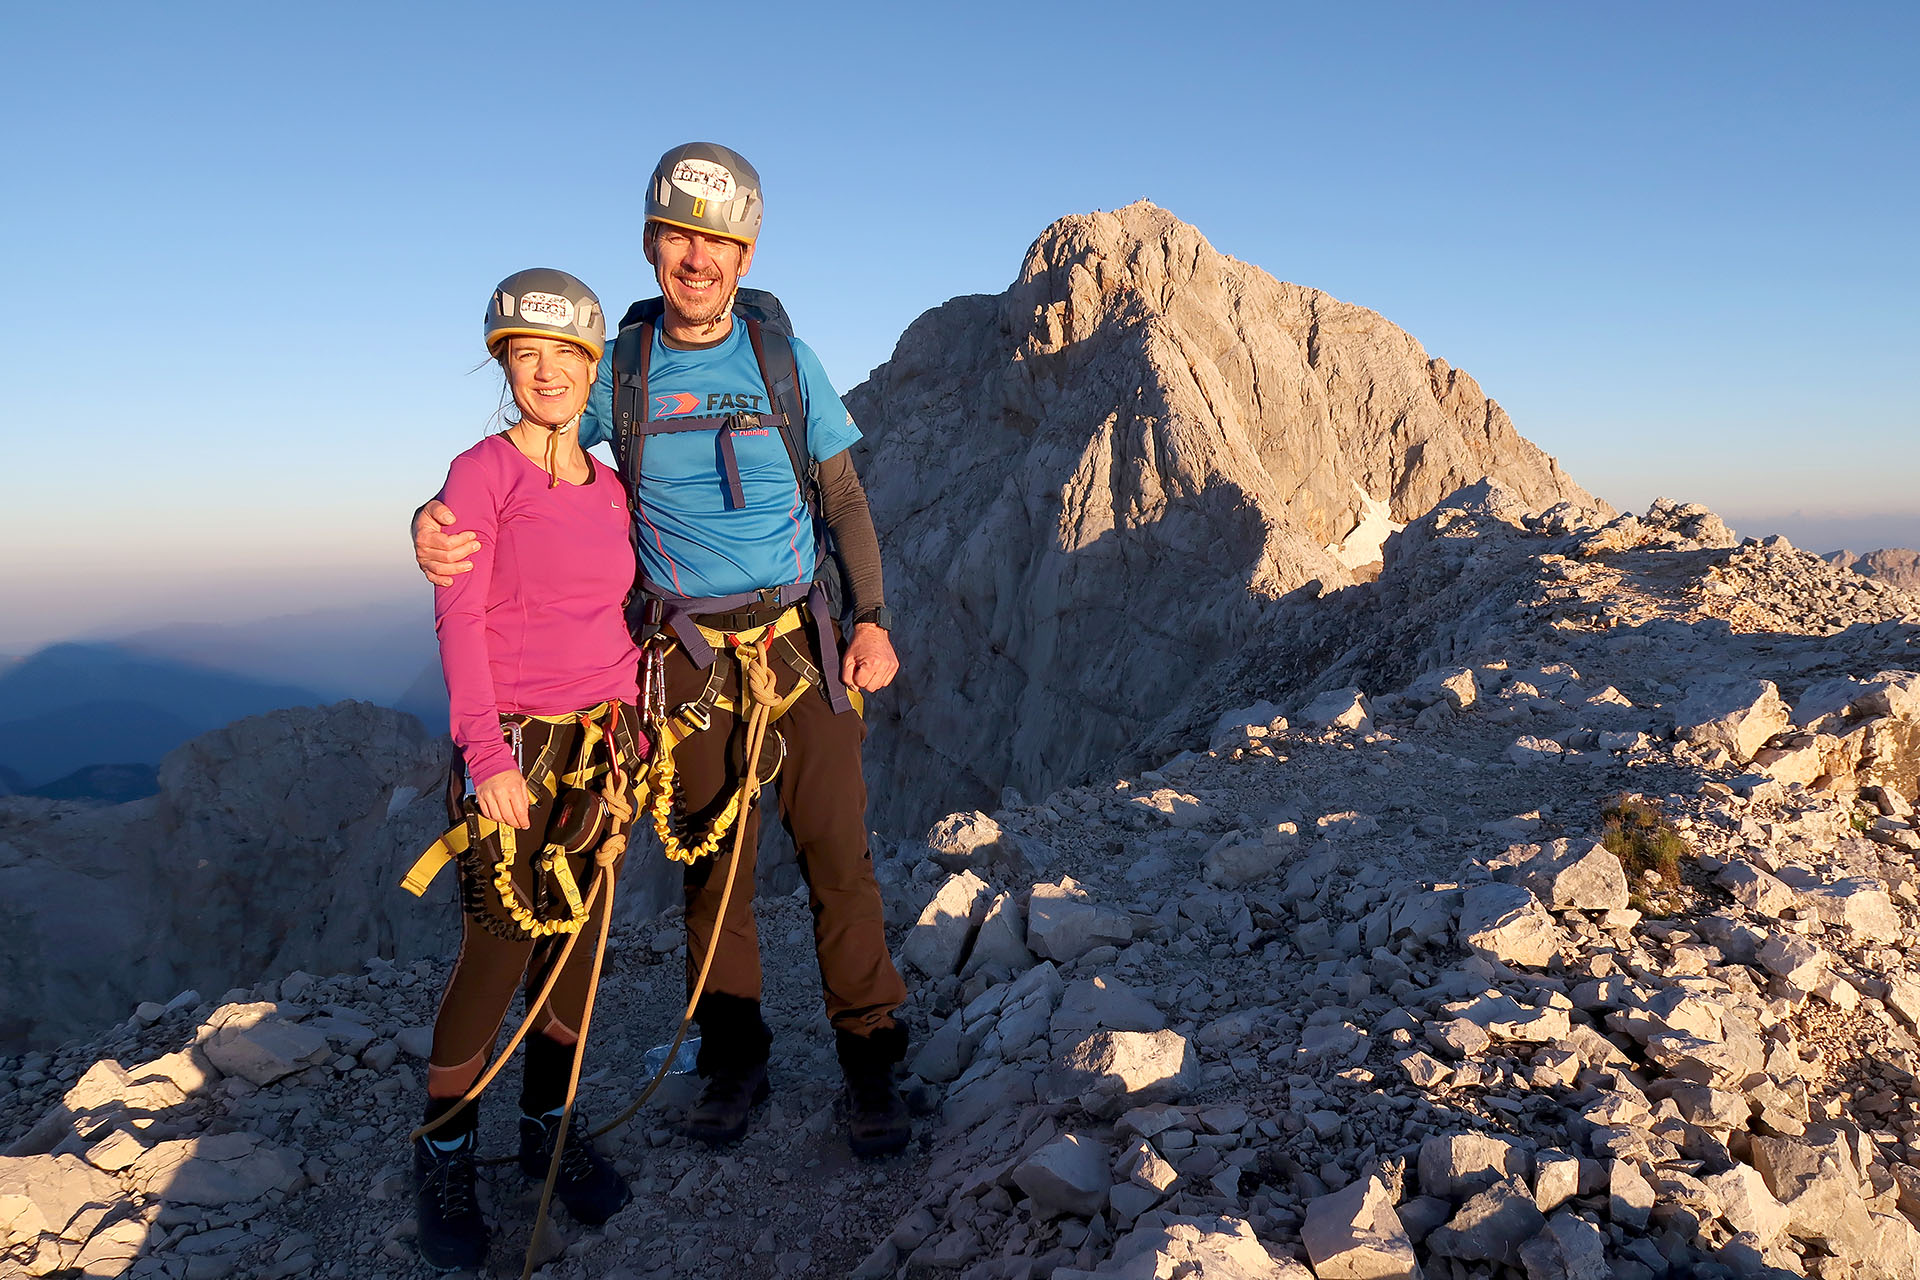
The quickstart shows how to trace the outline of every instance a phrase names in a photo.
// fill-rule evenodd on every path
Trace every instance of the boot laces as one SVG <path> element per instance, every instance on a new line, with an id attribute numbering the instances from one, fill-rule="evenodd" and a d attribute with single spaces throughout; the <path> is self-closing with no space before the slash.
<path id="1" fill-rule="evenodd" d="M 450 1153 L 433 1148 L 433 1161 L 426 1182 L 442 1217 L 450 1220 L 479 1213 L 476 1189 L 477 1170 L 471 1148 L 464 1146 Z"/>
<path id="2" fill-rule="evenodd" d="M 584 1185 L 594 1180 L 600 1172 L 599 1163 L 583 1137 L 568 1143 L 561 1156 L 561 1179 L 569 1185 Z"/>
<path id="3" fill-rule="evenodd" d="M 557 1184 L 567 1186 L 582 1186 L 594 1180 L 600 1174 L 602 1163 L 587 1137 L 590 1128 L 583 1113 L 576 1111 L 569 1126 L 568 1140 L 561 1153 Z M 541 1152 L 543 1158 L 550 1160 L 559 1131 L 558 1117 L 543 1121 L 545 1132 Z"/>

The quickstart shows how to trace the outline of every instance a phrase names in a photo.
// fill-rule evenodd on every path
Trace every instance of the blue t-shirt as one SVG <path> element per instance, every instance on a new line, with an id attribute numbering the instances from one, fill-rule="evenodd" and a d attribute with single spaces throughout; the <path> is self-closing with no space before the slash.
<path id="1" fill-rule="evenodd" d="M 816 559 L 815 532 L 779 429 L 767 426 L 756 433 L 732 433 L 744 503 L 736 510 L 729 499 L 715 429 L 657 434 L 646 437 L 639 490 L 633 509 L 641 571 L 654 582 L 685 597 L 717 597 L 812 580 Z M 736 322 L 729 336 L 713 347 L 685 351 L 665 345 L 657 326 L 648 374 L 649 420 L 722 415 L 735 411 L 774 413 L 744 325 Z M 814 353 L 803 342 L 792 342 L 808 414 L 807 439 L 812 458 L 829 459 L 855 443 L 861 435 Z M 612 440 L 614 354 L 610 344 L 579 429 L 583 448 Z"/>

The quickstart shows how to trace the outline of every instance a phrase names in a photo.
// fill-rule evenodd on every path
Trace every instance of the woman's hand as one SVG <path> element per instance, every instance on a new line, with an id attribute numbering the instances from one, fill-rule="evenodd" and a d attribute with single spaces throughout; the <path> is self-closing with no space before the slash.
<path id="1" fill-rule="evenodd" d="M 528 790 L 523 776 L 518 769 L 511 769 L 489 777 L 476 786 L 476 797 L 481 813 L 497 823 L 525 830 L 530 824 Z"/>

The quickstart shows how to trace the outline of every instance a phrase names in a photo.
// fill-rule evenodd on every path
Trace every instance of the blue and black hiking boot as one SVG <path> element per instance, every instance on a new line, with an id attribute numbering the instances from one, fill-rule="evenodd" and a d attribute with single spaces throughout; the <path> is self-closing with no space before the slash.
<path id="1" fill-rule="evenodd" d="M 446 1145 L 427 1137 L 415 1139 L 413 1155 L 418 1248 L 424 1261 L 438 1271 L 477 1270 L 484 1264 L 491 1232 L 478 1204 L 474 1135 L 470 1132 Z"/>
<path id="2" fill-rule="evenodd" d="M 555 1183 L 555 1194 L 576 1221 L 587 1226 L 601 1226 L 631 1200 L 631 1191 L 623 1176 L 592 1146 L 585 1117 L 576 1110 L 570 1124 Z M 543 1182 L 547 1174 L 562 1114 L 553 1112 L 539 1118 L 521 1115 L 519 1168 L 526 1177 Z"/>

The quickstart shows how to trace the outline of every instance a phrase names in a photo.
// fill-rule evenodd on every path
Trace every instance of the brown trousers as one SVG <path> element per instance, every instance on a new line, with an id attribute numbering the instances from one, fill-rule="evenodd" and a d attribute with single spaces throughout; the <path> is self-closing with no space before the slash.
<path id="1" fill-rule="evenodd" d="M 547 979 L 567 940 L 564 934 L 538 939 L 498 937 L 476 921 L 470 911 L 464 912 L 461 947 L 436 1016 L 430 1063 L 438 1067 L 459 1067 L 492 1048 L 522 979 L 530 1002 Z M 582 1021 L 596 942 L 609 897 L 603 888 L 542 1012 L 534 1020 L 538 1031 L 550 1017 L 576 1033 Z M 546 750 L 562 763 L 561 772 L 573 766 L 581 730 L 575 724 L 551 725 L 532 720 L 522 727 L 522 764 L 529 766 Z M 531 806 L 529 828 L 515 832 L 514 883 L 530 900 L 535 892 L 534 861 L 541 853 L 553 808 L 551 799 Z M 459 861 L 461 902 L 482 905 L 494 918 L 506 918 L 494 901 L 489 876 L 499 854 L 497 838 L 481 844 L 485 857 Z M 590 852 L 567 860 L 583 899 L 591 886 L 596 869 Z M 621 713 L 627 743 L 639 729 L 635 709 L 622 704 Z M 607 872 L 616 877 L 625 860 L 624 853 Z M 463 766 L 456 754 L 454 769 L 459 774 Z"/>
<path id="2" fill-rule="evenodd" d="M 865 823 L 866 791 L 860 763 L 865 726 L 857 712 L 834 713 L 816 681 L 770 729 L 761 774 L 773 765 L 775 729 L 785 741 L 786 758 L 774 783 L 780 818 L 797 851 L 799 869 L 809 890 L 815 948 L 827 1014 L 833 1027 L 864 1036 L 893 1025 L 892 1012 L 905 1001 L 907 990 L 888 953 L 880 894 L 873 873 Z M 715 708 L 710 728 L 690 735 L 675 748 L 676 798 L 694 831 L 703 832 L 740 783 L 746 721 Z M 765 790 L 747 821 L 738 871 L 706 991 L 759 1001 L 762 994 L 762 970 L 753 902 L 759 815 L 769 796 Z M 690 866 L 684 874 L 689 991 L 713 932 L 734 840 L 731 831 L 716 854 Z M 731 653 L 717 654 L 714 668 L 700 672 L 677 645 L 666 658 L 668 708 L 697 699 L 717 670 L 722 694 L 738 703 L 740 667 Z M 801 677 L 784 643 L 772 658 L 779 688 L 784 694 Z M 810 671 L 819 658 L 801 632 L 790 637 Z"/>

